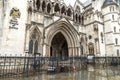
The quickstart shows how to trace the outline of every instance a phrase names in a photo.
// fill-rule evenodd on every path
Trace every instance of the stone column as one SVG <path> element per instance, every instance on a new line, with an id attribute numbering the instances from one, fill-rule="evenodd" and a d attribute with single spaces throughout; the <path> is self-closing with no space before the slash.
<path id="1" fill-rule="evenodd" d="M 69 52 L 69 57 L 72 57 L 73 55 L 73 48 L 71 47 L 68 48 Z"/>
<path id="2" fill-rule="evenodd" d="M 43 47 L 42 53 L 43 52 L 42 54 L 45 58 L 46 54 L 46 44 L 44 42 Z"/>

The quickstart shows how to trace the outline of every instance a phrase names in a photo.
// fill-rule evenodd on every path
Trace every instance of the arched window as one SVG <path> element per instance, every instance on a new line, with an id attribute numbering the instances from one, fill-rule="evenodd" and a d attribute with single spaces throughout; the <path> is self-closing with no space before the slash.
<path id="1" fill-rule="evenodd" d="M 29 43 L 29 53 L 32 53 L 33 51 L 33 40 L 30 40 Z"/>
<path id="2" fill-rule="evenodd" d="M 113 6 L 113 10 L 114 12 L 114 8 Z"/>
<path id="3" fill-rule="evenodd" d="M 55 12 L 59 12 L 60 10 L 59 4 L 57 2 L 54 9 L 55 9 Z"/>
<path id="4" fill-rule="evenodd" d="M 114 20 L 114 15 L 112 15 L 112 19 Z"/>
<path id="5" fill-rule="evenodd" d="M 84 22 L 84 17 L 83 15 L 81 19 L 83 19 L 81 21 L 83 22 L 81 22 L 83 26 Z"/>
<path id="6" fill-rule="evenodd" d="M 36 39 L 34 46 L 34 53 L 38 53 L 38 41 Z"/>
<path id="7" fill-rule="evenodd" d="M 61 9 L 61 14 L 65 14 L 65 7 L 64 5 Z"/>
<path id="8" fill-rule="evenodd" d="M 47 8 L 47 13 L 50 13 L 51 9 L 51 7 L 50 3 L 48 3 Z"/>
<path id="9" fill-rule="evenodd" d="M 67 15 L 70 16 L 71 16 L 72 13 L 70 7 L 67 11 Z"/>
<path id="10" fill-rule="evenodd" d="M 36 3 L 37 10 L 41 9 L 40 8 L 40 0 L 37 0 Z"/>
<path id="11" fill-rule="evenodd" d="M 31 35 L 30 37 L 29 48 L 29 53 L 38 53 L 38 52 L 39 44 L 38 46 L 39 42 L 38 42 L 40 39 L 39 34 L 37 30 L 35 29 Z"/>
<path id="12" fill-rule="evenodd" d="M 117 46 L 118 43 L 118 39 L 116 37 L 115 39 L 115 43 Z"/>
<path id="13" fill-rule="evenodd" d="M 44 13 L 46 6 L 46 5 L 45 1 L 43 1 L 42 4 L 42 10 Z"/>
<path id="14" fill-rule="evenodd" d="M 79 14 L 79 23 L 81 23 L 81 16 Z"/>
<path id="15" fill-rule="evenodd" d="M 116 27 L 114 27 L 114 32 L 116 32 Z"/>
<path id="16" fill-rule="evenodd" d="M 78 21 L 78 15 L 76 13 L 75 17 L 77 23 Z"/>
<path id="17" fill-rule="evenodd" d="M 119 56 L 119 49 L 117 49 L 117 56 Z"/>

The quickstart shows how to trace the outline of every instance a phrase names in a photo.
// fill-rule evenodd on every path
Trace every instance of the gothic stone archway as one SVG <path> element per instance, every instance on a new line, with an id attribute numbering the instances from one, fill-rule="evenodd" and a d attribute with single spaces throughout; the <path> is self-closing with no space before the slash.
<path id="1" fill-rule="evenodd" d="M 68 45 L 66 40 L 64 36 L 61 32 L 57 33 L 53 38 L 51 43 L 50 56 L 53 57 L 60 57 L 58 58 L 64 59 L 68 57 Z"/>
<path id="2" fill-rule="evenodd" d="M 78 46 L 79 48 L 79 38 L 78 40 L 79 36 L 79 35 L 72 25 L 71 25 L 64 21 L 60 21 L 56 22 L 56 23 L 51 25 L 47 27 L 46 26 L 45 33 L 46 31 L 45 38 L 46 36 L 45 40 L 46 44 L 46 50 L 47 48 L 46 52 L 43 52 L 48 56 L 52 56 L 50 55 L 52 51 L 51 52 L 54 40 L 55 37 L 56 39 L 56 36 L 60 36 L 61 34 L 61 37 L 66 41 L 64 42 L 68 44 L 64 44 L 68 46 L 68 48 L 67 46 L 68 50 L 67 53 L 69 54 L 65 54 L 69 56 L 69 57 L 76 56 L 77 56 L 79 51 Z M 60 41 L 63 39 L 58 40 Z"/>

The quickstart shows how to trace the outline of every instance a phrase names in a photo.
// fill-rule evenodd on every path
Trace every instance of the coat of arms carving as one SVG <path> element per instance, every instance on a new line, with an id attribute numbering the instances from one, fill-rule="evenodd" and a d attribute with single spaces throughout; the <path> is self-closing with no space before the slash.
<path id="1" fill-rule="evenodd" d="M 10 12 L 10 16 L 12 17 L 10 21 L 10 25 L 12 25 L 8 28 L 17 29 L 18 29 L 18 28 L 14 26 L 18 25 L 18 18 L 20 18 L 21 14 L 18 8 L 17 7 L 13 7 Z"/>

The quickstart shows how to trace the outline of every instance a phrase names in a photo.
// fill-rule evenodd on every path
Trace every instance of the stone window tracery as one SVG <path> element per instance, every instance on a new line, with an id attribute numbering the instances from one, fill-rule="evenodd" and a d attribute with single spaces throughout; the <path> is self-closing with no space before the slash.
<path id="1" fill-rule="evenodd" d="M 30 38 L 29 45 L 29 52 L 30 54 L 34 53 L 38 53 L 38 43 L 39 37 L 37 32 L 36 31 L 35 29 Z"/>

